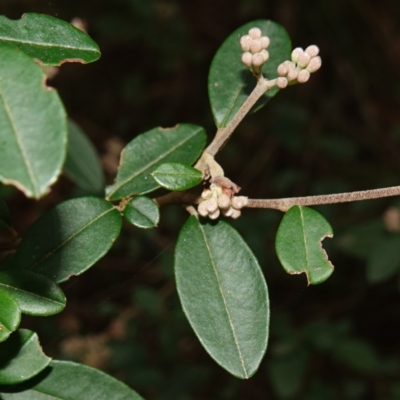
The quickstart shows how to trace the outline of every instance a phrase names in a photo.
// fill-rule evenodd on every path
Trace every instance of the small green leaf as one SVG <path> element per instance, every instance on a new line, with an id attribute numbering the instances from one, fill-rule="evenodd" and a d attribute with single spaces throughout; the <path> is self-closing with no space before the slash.
<path id="1" fill-rule="evenodd" d="M 68 123 L 69 133 L 67 156 L 64 167 L 64 172 L 74 183 L 83 189 L 93 193 L 99 193 L 104 190 L 105 184 L 104 176 L 100 160 L 97 152 L 94 146 L 86 135 L 78 125 L 69 119 Z"/>
<path id="2" fill-rule="evenodd" d="M 140 228 L 146 229 L 151 228 L 157 226 L 160 218 L 159 208 L 158 207 L 153 200 L 145 196 L 137 196 L 131 201 L 127 204 L 124 211 L 124 215 L 127 220 L 132 224 Z"/>
<path id="3" fill-rule="evenodd" d="M 11 45 L 21 50 L 33 58 L 39 60 L 41 64 L 48 66 L 55 66 L 60 65 L 64 62 L 74 62 L 89 63 L 97 60 L 100 56 L 100 51 L 98 45 L 86 34 L 69 23 L 59 19 L 46 15 L 31 13 L 27 13 L 19 20 L 10 20 L 4 16 L 0 16 L 0 43 Z"/>
<path id="4" fill-rule="evenodd" d="M 198 170 L 187 165 L 179 163 L 166 163 L 161 165 L 154 171 L 153 176 L 159 185 L 169 190 L 176 191 L 180 191 L 188 189 L 197 185 L 203 180 L 202 173 Z"/>
<path id="5" fill-rule="evenodd" d="M 8 338 L 11 333 L 17 329 L 20 323 L 21 317 L 21 313 L 17 303 L 10 294 L 7 293 L 0 289 L 0 342 L 4 341 Z M 2 356 L 0 356 L 0 369 L 1 365 Z"/>
<path id="6" fill-rule="evenodd" d="M 51 361 L 48 367 L 40 374 L 31 380 L 19 385 L 10 387 L 0 387 L 1 397 L 2 400 L 48 400 L 54 399 L 65 400 L 143 400 L 143 398 L 125 384 L 106 374 L 96 369 L 81 364 L 65 361 Z"/>
<path id="7" fill-rule="evenodd" d="M 41 68 L 31 59 L 20 51 L 4 45 L 0 45 L 0 130 L 1 134 L 0 149 L 0 181 L 6 184 L 12 184 L 25 193 L 28 197 L 39 198 L 46 194 L 50 185 L 57 180 L 65 158 L 67 138 L 67 131 L 65 111 L 56 91 L 45 86 L 45 75 Z"/>
<path id="8" fill-rule="evenodd" d="M 261 270 L 255 257 L 242 238 L 230 225 L 223 221 L 215 223 L 201 223 L 195 216 L 191 216 L 180 232 L 175 253 L 175 273 L 178 293 L 186 316 L 203 346 L 214 360 L 233 375 L 243 379 L 248 378 L 256 372 L 266 350 L 269 330 L 269 303 L 267 287 Z"/>
<path id="9" fill-rule="evenodd" d="M 333 236 L 333 232 L 331 227 L 324 217 L 314 210 L 306 207 L 293 206 L 286 213 L 277 231 L 276 242 L 275 246 L 279 260 L 286 271 L 290 274 L 296 274 L 305 273 L 309 284 L 319 284 L 326 280 L 332 273 L 334 268 L 322 247 L 321 243 L 324 238 Z"/>
<path id="10" fill-rule="evenodd" d="M 42 216 L 38 221 L 34 223 L 24 236 L 17 250 L 15 262 L 17 267 L 30 270 L 44 275 L 57 282 L 63 282 L 73 275 L 80 275 L 107 253 L 119 235 L 121 227 L 121 215 L 110 203 L 102 199 L 94 197 L 85 197 L 68 200 L 60 204 Z"/>
<path id="11" fill-rule="evenodd" d="M 0 231 L 5 231 L 10 229 L 11 225 L 11 216 L 10 214 L 7 206 L 3 199 L 0 198 Z"/>
<path id="12" fill-rule="evenodd" d="M 7 341 L 0 344 L 0 352 L 1 356 L 0 363 L 0 385 L 14 385 L 25 381 L 35 376 L 45 368 L 50 363 L 51 359 L 44 354 L 39 343 L 37 334 L 31 331 L 21 329 L 11 335 Z"/>
<path id="13" fill-rule="evenodd" d="M 160 165 L 167 162 L 181 162 L 189 165 L 195 162 L 200 155 L 206 143 L 206 135 L 204 129 L 198 126 L 189 124 L 180 124 L 173 128 L 166 129 L 162 128 L 155 128 L 138 136 L 129 143 L 122 152 L 118 174 L 115 183 L 107 188 L 106 192 L 108 200 L 116 200 L 136 194 L 144 194 L 154 190 L 161 186 L 151 177 L 151 173 Z"/>
<path id="14" fill-rule="evenodd" d="M 256 79 L 247 67 L 245 67 L 241 61 L 241 57 L 243 53 L 240 44 L 240 37 L 247 34 L 250 28 L 257 27 L 261 30 L 263 35 L 270 37 L 270 45 L 268 49 L 270 57 L 263 67 L 263 73 L 269 79 L 273 79 L 277 77 L 277 69 L 278 65 L 285 61 L 290 59 L 291 45 L 290 39 L 285 29 L 281 26 L 269 20 L 257 20 L 252 22 L 247 23 L 236 30 L 226 39 L 217 52 L 212 62 L 209 74 L 208 83 L 208 88 L 210 101 L 215 122 L 218 128 L 226 127 L 236 114 L 256 85 Z M 278 92 L 278 88 L 273 88 L 264 95 L 255 106 L 253 110 L 257 110 L 267 103 L 266 102 Z"/>
<path id="15" fill-rule="evenodd" d="M 18 269 L 0 271 L 0 290 L 9 293 L 18 304 L 21 311 L 26 314 L 40 316 L 46 316 L 55 314 L 61 312 L 65 307 L 66 303 L 66 299 L 64 294 L 57 284 L 44 276 L 30 271 Z"/>

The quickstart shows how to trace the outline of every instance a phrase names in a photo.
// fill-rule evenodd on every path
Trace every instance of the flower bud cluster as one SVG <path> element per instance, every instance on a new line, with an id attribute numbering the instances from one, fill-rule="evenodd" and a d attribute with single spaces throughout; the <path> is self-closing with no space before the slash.
<path id="1" fill-rule="evenodd" d="M 240 41 L 241 47 L 244 52 L 242 56 L 242 60 L 243 64 L 247 66 L 253 73 L 257 75 L 261 74 L 261 69 L 264 64 L 269 58 L 269 52 L 265 49 L 269 48 L 270 40 L 267 36 L 262 36 L 262 31 L 258 28 L 253 28 L 249 30 L 248 34 L 241 37 Z"/>
<path id="2" fill-rule="evenodd" d="M 201 216 L 208 217 L 213 220 L 218 218 L 221 214 L 227 217 L 235 219 L 239 218 L 241 214 L 241 209 L 246 206 L 248 202 L 248 198 L 244 196 L 234 196 L 231 198 L 228 194 L 224 193 L 224 189 L 219 186 L 211 184 L 209 189 L 204 190 L 201 196 L 203 200 L 198 206 L 198 211 Z"/>
<path id="3" fill-rule="evenodd" d="M 310 78 L 310 74 L 317 71 L 321 66 L 322 62 L 320 56 L 318 56 L 319 52 L 319 48 L 315 45 L 311 45 L 304 50 L 300 47 L 293 50 L 291 56 L 291 61 L 286 61 L 279 65 L 277 69 L 277 72 L 279 76 L 276 81 L 277 86 L 282 89 L 286 87 L 290 83 L 306 83 Z"/>

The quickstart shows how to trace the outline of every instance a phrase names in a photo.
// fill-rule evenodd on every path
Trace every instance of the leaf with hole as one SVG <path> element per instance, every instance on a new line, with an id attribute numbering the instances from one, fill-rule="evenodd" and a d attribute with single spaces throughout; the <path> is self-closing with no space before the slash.
<path id="1" fill-rule="evenodd" d="M 4 291 L 0 289 L 0 342 L 5 341 L 9 337 L 11 333 L 17 329 L 20 323 L 21 317 L 21 312 L 19 308 L 17 303 L 11 295 Z M 1 356 L 0 358 L 0 369 L 1 367 Z"/>
<path id="2" fill-rule="evenodd" d="M 13 333 L 7 341 L 0 344 L 0 352 L 1 356 L 0 363 L 0 385 L 14 385 L 27 380 L 35 376 L 45 368 L 50 363 L 51 359 L 44 354 L 39 343 L 37 334 L 31 331 L 22 329 Z"/>
<path id="3" fill-rule="evenodd" d="M 159 209 L 153 200 L 148 197 L 144 196 L 137 196 L 127 204 L 124 210 L 124 215 L 127 220 L 132 224 L 140 228 L 147 229 L 155 227 L 158 225 L 160 217 Z"/>
<path id="4" fill-rule="evenodd" d="M 161 186 L 152 178 L 151 173 L 159 166 L 167 162 L 179 162 L 190 165 L 194 163 L 200 155 L 206 143 L 206 135 L 204 129 L 198 126 L 189 124 L 180 124 L 173 128 L 155 128 L 138 136 L 129 143 L 122 152 L 118 174 L 114 184 L 108 187 L 106 191 L 108 200 L 116 200 L 136 194 L 144 194 L 153 191 Z"/>
<path id="5" fill-rule="evenodd" d="M 63 282 L 73 275 L 80 275 L 106 254 L 118 237 L 121 229 L 121 214 L 107 201 L 94 197 L 83 197 L 65 201 L 46 213 L 37 221 L 33 224 L 24 236 L 17 250 L 15 261 L 17 267 L 42 274 L 57 282 Z"/>
<path id="6" fill-rule="evenodd" d="M 17 303 L 22 313 L 38 316 L 49 316 L 60 312 L 65 308 L 66 302 L 65 296 L 61 289 L 56 283 L 44 276 L 27 270 L 14 269 L 8 270 L 0 271 L 0 290 L 6 292 L 12 296 Z"/>
<path id="7" fill-rule="evenodd" d="M 263 35 L 270 37 L 270 45 L 267 49 L 270 55 L 269 60 L 265 63 L 262 71 L 265 77 L 269 79 L 273 79 L 277 77 L 277 69 L 278 65 L 285 61 L 290 59 L 291 49 L 291 44 L 290 39 L 285 29 L 281 26 L 269 20 L 258 20 L 247 23 L 236 30 L 226 39 L 217 52 L 212 62 L 208 79 L 208 89 L 211 106 L 215 122 L 218 128 L 226 127 L 236 114 L 256 85 L 256 79 L 247 67 L 242 63 L 241 58 L 243 52 L 240 45 L 240 37 L 247 34 L 250 28 L 257 27 L 261 30 Z M 257 110 L 267 103 L 280 89 L 274 88 L 269 90 L 254 106 L 253 111 Z"/>
<path id="8" fill-rule="evenodd" d="M 56 91 L 45 86 L 45 75 L 41 68 L 31 59 L 21 51 L 0 44 L 0 129 L 1 133 L 0 150 L 0 181 L 5 184 L 12 184 L 25 193 L 28 197 L 39 198 L 47 193 L 50 185 L 57 180 L 65 157 L 67 141 L 67 131 L 65 111 Z"/>
<path id="9" fill-rule="evenodd" d="M 198 170 L 192 167 L 179 163 L 166 163 L 161 165 L 154 171 L 152 175 L 159 185 L 169 190 L 174 191 L 181 191 L 186 190 L 200 184 L 203 178 L 202 173 Z"/>
<path id="10" fill-rule="evenodd" d="M 296 274 L 305 273 L 309 284 L 318 284 L 328 279 L 334 269 L 322 247 L 322 240 L 327 237 L 333 237 L 333 232 L 331 226 L 322 215 L 310 208 L 297 206 L 292 206 L 286 213 L 282 220 L 277 232 L 275 246 L 278 257 L 284 269 L 290 274 Z"/>
<path id="11" fill-rule="evenodd" d="M 216 223 L 200 222 L 195 216 L 191 216 L 185 224 L 180 232 L 175 252 L 175 273 L 177 288 L 184 312 L 200 341 L 212 358 L 234 376 L 245 379 L 251 377 L 257 370 L 266 350 L 269 330 L 269 303 L 267 287 L 262 271 L 254 255 L 236 230 L 223 220 Z"/>
<path id="12" fill-rule="evenodd" d="M 143 400 L 143 398 L 122 382 L 99 370 L 80 364 L 72 362 L 55 360 L 50 362 L 49 366 L 42 372 L 32 379 L 19 385 L 8 387 L 6 386 L 0 387 L 1 397 L 2 400 L 48 400 L 52 399 L 69 400 Z"/>
<path id="13" fill-rule="evenodd" d="M 89 63 L 97 60 L 100 56 L 100 51 L 98 46 L 87 34 L 65 21 L 46 15 L 32 13 L 28 13 L 23 15 L 21 19 L 17 20 L 10 20 L 4 16 L 0 16 L 0 44 L 7 44 L 17 48 L 38 61 L 43 65 L 50 66 L 55 66 L 60 65 L 64 62 L 74 62 Z"/>

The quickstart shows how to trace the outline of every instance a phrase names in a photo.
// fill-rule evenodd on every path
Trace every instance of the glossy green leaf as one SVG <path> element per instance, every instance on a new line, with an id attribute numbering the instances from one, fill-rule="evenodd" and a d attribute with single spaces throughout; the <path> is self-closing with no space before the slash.
<path id="1" fill-rule="evenodd" d="M 257 20 L 245 24 L 233 32 L 224 42 L 217 52 L 212 62 L 209 74 L 208 83 L 209 96 L 214 119 L 218 128 L 227 126 L 248 97 L 256 85 L 256 79 L 247 67 L 245 67 L 241 61 L 241 57 L 243 52 L 240 46 L 240 40 L 241 36 L 246 35 L 251 28 L 257 27 L 261 30 L 263 35 L 270 37 L 270 45 L 268 49 L 270 57 L 263 67 L 264 76 L 269 79 L 273 79 L 277 77 L 276 71 L 279 64 L 286 60 L 290 60 L 291 46 L 290 39 L 285 29 L 281 26 L 269 20 Z M 273 88 L 266 93 L 253 108 L 254 111 L 266 104 L 266 102 L 278 92 L 278 88 Z"/>
<path id="2" fill-rule="evenodd" d="M 176 191 L 180 191 L 185 190 L 200 184 L 203 178 L 202 173 L 198 170 L 190 166 L 179 163 L 166 163 L 159 166 L 154 172 L 153 177 L 159 185 L 169 190 Z"/>
<path id="3" fill-rule="evenodd" d="M 9 293 L 18 304 L 21 311 L 26 314 L 40 316 L 46 316 L 55 314 L 61 312 L 65 307 L 66 303 L 66 299 L 64 294 L 60 288 L 56 283 L 42 275 L 27 270 L 15 269 L 10 270 L 0 271 L 0 290 Z"/>
<path id="4" fill-rule="evenodd" d="M 29 197 L 39 198 L 47 193 L 50 185 L 55 182 L 60 172 L 65 158 L 67 138 L 67 131 L 65 111 L 56 91 L 45 86 L 45 75 L 41 68 L 31 59 L 21 51 L 0 44 L 0 130 L 1 134 L 0 149 L 0 181 L 6 184 L 12 184 L 22 191 Z"/>
<path id="5" fill-rule="evenodd" d="M 332 273 L 334 268 L 328 259 L 327 255 L 323 249 L 321 243 L 324 238 L 333 236 L 333 232 L 331 227 L 324 217 L 314 210 L 306 207 L 292 206 L 283 218 L 277 232 L 276 241 L 275 245 L 278 257 L 285 270 L 290 274 L 296 274 L 305 273 L 309 284 L 319 284 L 326 280 Z"/>
<path id="6" fill-rule="evenodd" d="M 19 385 L 11 387 L 0 387 L 1 400 L 49 400 L 53 399 L 66 400 L 143 400 L 143 398 L 125 384 L 99 370 L 81 364 L 65 361 L 51 361 L 48 367 L 40 374 L 31 380 Z"/>
<path id="7" fill-rule="evenodd" d="M 17 303 L 10 294 L 0 289 L 0 342 L 4 341 L 8 338 L 11 333 L 17 329 L 20 323 L 21 317 L 21 312 L 19 308 Z M 2 357 L 0 355 L 0 369 L 1 367 L 1 361 Z"/>
<path id="8" fill-rule="evenodd" d="M 68 123 L 69 137 L 68 143 L 67 156 L 64 167 L 64 172 L 76 185 L 90 192 L 98 193 L 105 189 L 105 181 L 100 159 L 94 146 L 86 135 L 78 125 L 69 119 Z"/>
<path id="9" fill-rule="evenodd" d="M 119 235 L 121 227 L 121 217 L 119 211 L 114 208 L 112 204 L 102 199 L 94 197 L 84 197 L 69 200 L 60 204 L 42 216 L 38 221 L 34 223 L 24 236 L 17 250 L 15 262 L 18 267 L 42 274 L 57 282 L 66 281 L 71 275 L 80 275 L 107 253 Z"/>
<path id="10" fill-rule="evenodd" d="M 158 225 L 160 217 L 159 209 L 153 200 L 145 196 L 137 196 L 131 201 L 127 204 L 124 211 L 124 215 L 127 220 L 132 224 L 140 228 L 149 229 L 147 228 L 152 228 Z"/>
<path id="11" fill-rule="evenodd" d="M 0 198 L 0 231 L 2 231 L 9 230 L 11 225 L 11 216 L 10 214 L 7 206 L 3 199 Z"/>
<path id="12" fill-rule="evenodd" d="M 37 334 L 31 331 L 21 329 L 11 335 L 7 341 L 0 344 L 0 385 L 14 385 L 25 381 L 35 376 L 45 368 L 50 363 L 51 359 L 44 354 L 39 343 Z"/>
<path id="13" fill-rule="evenodd" d="M 162 128 L 156 128 L 149 131 L 138 136 L 129 143 L 122 152 L 118 174 L 115 183 L 107 188 L 106 192 L 109 200 L 117 200 L 135 194 L 144 194 L 154 190 L 161 186 L 152 178 L 151 173 L 160 165 L 167 162 L 179 162 L 190 165 L 195 162 L 200 155 L 206 143 L 206 135 L 204 129 L 198 126 L 189 124 L 180 124 L 175 127 L 166 129 Z"/>
<path id="14" fill-rule="evenodd" d="M 213 223 L 201 223 L 195 216 L 191 216 L 181 230 L 175 252 L 175 273 L 178 293 L 186 316 L 203 346 L 215 361 L 232 374 L 243 379 L 248 378 L 256 372 L 266 350 L 269 330 L 269 303 L 267 287 L 262 272 L 254 255 L 236 230 L 224 221 Z"/>
<path id="15" fill-rule="evenodd" d="M 18 20 L 10 20 L 4 16 L 0 16 L 0 43 L 8 44 L 21 50 L 44 65 L 51 66 L 55 66 L 60 65 L 64 62 L 75 62 L 88 63 L 97 60 L 100 56 L 100 51 L 98 45 L 86 34 L 69 23 L 59 19 L 46 15 L 32 13 L 28 13 Z"/>

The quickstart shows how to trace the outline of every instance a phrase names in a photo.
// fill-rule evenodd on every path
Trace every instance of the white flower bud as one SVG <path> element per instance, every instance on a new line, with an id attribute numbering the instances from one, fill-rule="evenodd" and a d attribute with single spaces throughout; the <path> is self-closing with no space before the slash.
<path id="1" fill-rule="evenodd" d="M 251 53 L 256 54 L 254 53 L 259 53 L 262 49 L 261 41 L 258 39 L 257 39 L 252 40 L 252 41 L 250 49 Z"/>
<path id="2" fill-rule="evenodd" d="M 220 214 L 220 210 L 218 209 L 214 212 L 209 214 L 209 218 L 213 220 L 214 220 L 218 218 Z"/>
<path id="3" fill-rule="evenodd" d="M 250 29 L 248 33 L 251 38 L 253 39 L 257 39 L 261 38 L 262 34 L 261 30 L 258 28 L 254 28 Z"/>
<path id="4" fill-rule="evenodd" d="M 218 202 L 216 198 L 213 197 L 206 201 L 207 203 L 206 208 L 208 212 L 210 214 L 215 212 L 218 208 Z"/>
<path id="5" fill-rule="evenodd" d="M 233 214 L 234 210 L 231 206 L 230 208 L 229 208 L 226 210 L 222 210 L 223 215 L 227 217 L 229 217 Z"/>
<path id="6" fill-rule="evenodd" d="M 305 69 L 303 70 L 301 70 L 298 74 L 297 81 L 300 83 L 306 83 L 310 78 L 310 72 Z"/>
<path id="7" fill-rule="evenodd" d="M 241 211 L 239 210 L 234 209 L 232 213 L 231 218 L 236 219 L 240 217 L 241 215 Z"/>
<path id="8" fill-rule="evenodd" d="M 269 37 L 265 36 L 263 36 L 260 38 L 260 42 L 263 49 L 267 49 L 269 47 L 270 41 Z"/>
<path id="9" fill-rule="evenodd" d="M 212 194 L 212 191 L 209 189 L 204 189 L 201 195 L 202 198 L 206 200 L 210 198 Z"/>
<path id="10" fill-rule="evenodd" d="M 263 57 L 264 58 L 264 62 L 266 62 L 269 58 L 269 53 L 268 51 L 264 49 L 264 51 L 263 49 L 260 53 Z"/>
<path id="11" fill-rule="evenodd" d="M 230 207 L 231 203 L 229 196 L 225 194 L 221 194 L 218 198 L 218 204 L 219 208 L 223 209 L 227 209 Z"/>
<path id="12" fill-rule="evenodd" d="M 308 53 L 302 52 L 304 53 L 299 54 L 297 64 L 301 67 L 303 68 L 307 66 L 309 63 L 311 59 L 310 55 Z"/>
<path id="13" fill-rule="evenodd" d="M 278 75 L 282 77 L 287 75 L 289 71 L 289 69 L 285 63 L 283 63 L 278 66 L 277 71 Z"/>
<path id="14" fill-rule="evenodd" d="M 280 78 L 277 78 L 276 82 L 276 86 L 281 89 L 283 89 L 287 87 L 288 83 L 288 82 L 287 78 L 283 77 L 278 77 Z"/>
<path id="15" fill-rule="evenodd" d="M 299 47 L 298 47 L 294 49 L 291 54 L 291 60 L 296 63 L 298 62 L 299 55 L 303 53 L 303 49 Z"/>
<path id="16" fill-rule="evenodd" d="M 252 59 L 252 66 L 257 67 L 261 67 L 264 63 L 264 58 L 261 53 L 255 53 L 257 54 L 253 54 Z"/>
<path id="17" fill-rule="evenodd" d="M 311 59 L 307 67 L 307 70 L 311 73 L 315 72 L 321 67 L 322 63 L 321 57 L 320 56 L 316 56 Z"/>
<path id="18" fill-rule="evenodd" d="M 231 202 L 234 209 L 239 210 L 246 206 L 248 202 L 248 198 L 244 196 L 236 196 L 234 197 L 233 197 Z"/>
<path id="19" fill-rule="evenodd" d="M 315 45 L 311 45 L 306 48 L 305 52 L 311 56 L 309 57 L 316 57 L 319 53 L 319 48 Z"/>
<path id="20" fill-rule="evenodd" d="M 290 69 L 288 73 L 287 78 L 289 82 L 292 81 L 296 80 L 298 75 L 298 71 L 296 69 L 292 68 L 293 69 Z"/>
<path id="21" fill-rule="evenodd" d="M 244 52 L 246 52 L 250 51 L 251 46 L 252 42 L 252 38 L 248 35 L 244 35 L 246 36 L 242 36 L 240 40 L 241 47 Z"/>
<path id="22" fill-rule="evenodd" d="M 201 216 L 206 217 L 208 214 L 207 205 L 207 201 L 202 201 L 198 206 L 198 211 Z"/>
<path id="23" fill-rule="evenodd" d="M 242 54 L 242 63 L 249 68 L 251 67 L 252 58 L 252 54 L 250 52 L 246 52 Z"/>

